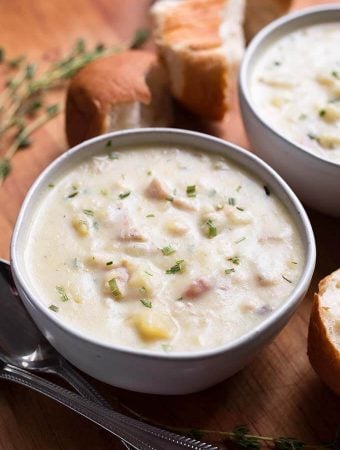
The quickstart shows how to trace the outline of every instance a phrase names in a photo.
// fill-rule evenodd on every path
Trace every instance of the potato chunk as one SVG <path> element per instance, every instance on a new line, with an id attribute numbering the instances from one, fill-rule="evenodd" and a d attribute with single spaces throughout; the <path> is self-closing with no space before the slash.
<path id="1" fill-rule="evenodd" d="M 172 334 L 172 327 L 170 326 L 168 317 L 160 313 L 157 313 L 153 311 L 149 311 L 138 314 L 134 316 L 132 321 L 135 328 L 141 338 L 147 341 L 152 341 L 156 340 L 169 339 Z"/>
<path id="2" fill-rule="evenodd" d="M 87 223 L 85 220 L 77 218 L 74 218 L 72 221 L 72 225 L 75 230 L 79 236 L 83 237 L 87 236 L 89 232 L 89 228 Z"/>

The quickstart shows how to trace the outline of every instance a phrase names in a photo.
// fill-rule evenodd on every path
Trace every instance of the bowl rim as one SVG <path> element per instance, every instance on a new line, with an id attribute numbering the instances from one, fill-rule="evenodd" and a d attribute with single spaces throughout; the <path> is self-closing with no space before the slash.
<path id="1" fill-rule="evenodd" d="M 299 145 L 275 129 L 268 123 L 262 117 L 258 112 L 256 107 L 251 99 L 249 83 L 247 82 L 247 78 L 251 61 L 255 52 L 262 46 L 271 34 L 280 29 L 285 27 L 289 23 L 301 20 L 306 17 L 320 14 L 325 12 L 340 11 L 340 4 L 334 3 L 329 3 L 316 6 L 304 8 L 300 10 L 292 12 L 281 17 L 270 23 L 257 33 L 251 41 L 246 50 L 240 68 L 238 79 L 238 83 L 239 97 L 244 99 L 248 107 L 256 118 L 268 131 L 272 133 L 278 138 L 291 146 L 301 154 L 314 161 L 325 166 L 335 168 L 340 171 L 340 164 L 322 157 L 309 151 L 304 147 Z M 297 25 L 296 29 L 300 29 Z"/>
<path id="2" fill-rule="evenodd" d="M 82 142 L 59 156 L 46 167 L 34 182 L 27 193 L 17 218 L 10 245 L 10 261 L 14 279 L 30 301 L 48 321 L 52 321 L 53 325 L 70 335 L 87 343 L 101 348 L 148 359 L 169 360 L 197 360 L 210 358 L 241 347 L 256 338 L 287 314 L 299 301 L 309 286 L 314 270 L 316 258 L 316 248 L 314 234 L 308 217 L 300 201 L 285 181 L 268 164 L 252 153 L 240 147 L 225 140 L 203 133 L 175 128 L 145 128 L 111 132 Z M 19 258 L 17 252 L 20 232 L 31 202 L 31 198 L 45 186 L 45 177 L 55 168 L 66 159 L 74 158 L 83 148 L 90 147 L 95 144 L 128 135 L 136 135 L 149 135 L 152 142 L 157 142 L 157 136 L 162 135 L 186 136 L 194 140 L 198 139 L 207 143 L 212 141 L 228 150 L 237 153 L 241 153 L 245 159 L 252 160 L 253 166 L 249 169 L 247 164 L 238 162 L 231 156 L 225 155 L 226 158 L 237 164 L 256 177 L 261 179 L 258 173 L 261 169 L 267 172 L 279 190 L 286 195 L 291 203 L 291 209 L 283 200 L 279 200 L 289 209 L 296 210 L 294 221 L 299 229 L 299 233 L 304 245 L 305 260 L 303 270 L 298 282 L 291 293 L 281 305 L 267 318 L 246 333 L 231 341 L 217 347 L 197 351 L 173 352 L 165 352 L 132 348 L 104 342 L 64 323 L 39 300 L 31 291 L 20 268 Z M 195 149 L 194 141 L 191 148 Z M 127 142 L 125 147 L 130 146 Z"/>

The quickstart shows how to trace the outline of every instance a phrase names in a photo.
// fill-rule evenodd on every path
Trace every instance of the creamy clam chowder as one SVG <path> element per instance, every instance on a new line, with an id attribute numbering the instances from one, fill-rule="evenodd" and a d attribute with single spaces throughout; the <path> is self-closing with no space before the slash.
<path id="1" fill-rule="evenodd" d="M 204 154 L 193 150 L 159 147 L 126 148 L 122 151 L 112 151 L 109 145 L 104 153 L 82 163 L 46 187 L 46 194 L 35 216 L 25 257 L 33 288 L 49 310 L 66 324 L 104 342 L 129 347 L 165 351 L 193 351 L 215 347 L 237 338 L 261 322 L 285 301 L 298 281 L 304 264 L 302 245 L 294 224 L 284 207 L 267 186 L 239 167 L 220 156 Z"/>
<path id="2" fill-rule="evenodd" d="M 259 113 L 265 121 L 281 134 L 313 153 L 321 157 L 340 164 L 340 22 L 320 24 L 300 29 L 284 36 L 263 52 L 252 75 L 251 82 L 251 97 Z"/>

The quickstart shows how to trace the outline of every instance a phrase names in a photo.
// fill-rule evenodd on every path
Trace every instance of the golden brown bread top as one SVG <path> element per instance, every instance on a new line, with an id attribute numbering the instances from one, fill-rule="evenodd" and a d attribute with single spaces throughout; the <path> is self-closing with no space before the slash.
<path id="1" fill-rule="evenodd" d="M 129 50 L 92 62 L 79 72 L 72 80 L 68 89 L 66 104 L 66 131 L 69 144 L 73 146 L 91 137 L 101 134 L 106 131 L 107 116 L 113 104 L 132 102 L 139 102 L 145 104 L 149 104 L 151 100 L 151 94 L 146 81 L 146 76 L 154 65 L 158 64 L 156 54 L 140 50 Z"/>
<path id="2" fill-rule="evenodd" d="M 311 363 L 314 369 L 320 377 L 336 394 L 340 395 L 340 351 L 337 347 L 325 316 L 325 312 L 327 309 L 323 303 L 323 296 L 334 279 L 340 275 L 340 269 L 320 281 L 319 286 L 319 292 L 315 294 L 309 326 L 308 337 L 308 355 Z"/>
<path id="3" fill-rule="evenodd" d="M 221 10 L 226 2 L 226 0 L 188 0 L 185 2 L 180 2 L 164 13 L 162 36 L 166 44 L 171 45 L 179 44 L 193 50 L 205 50 L 221 46 L 222 41 L 218 31 L 222 21 L 222 17 Z"/>

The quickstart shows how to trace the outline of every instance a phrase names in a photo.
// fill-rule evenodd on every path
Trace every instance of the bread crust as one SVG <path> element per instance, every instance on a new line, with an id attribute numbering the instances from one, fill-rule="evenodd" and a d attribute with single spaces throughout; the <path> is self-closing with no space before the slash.
<path id="1" fill-rule="evenodd" d="M 336 348 L 335 344 L 330 333 L 323 315 L 323 296 L 334 277 L 340 275 L 340 269 L 321 280 L 319 284 L 319 291 L 314 295 L 314 299 L 312 309 L 309 326 L 308 337 L 308 355 L 312 366 L 316 372 L 325 383 L 338 395 L 340 395 L 340 350 Z"/>
<path id="2" fill-rule="evenodd" d="M 150 52 L 139 50 L 130 50 L 99 59 L 91 63 L 81 70 L 72 80 L 68 89 L 66 103 L 66 132 L 68 141 L 71 146 L 75 145 L 87 139 L 108 131 L 108 115 L 113 104 L 120 104 L 132 102 L 139 102 L 143 104 L 149 104 L 151 100 L 151 93 L 146 81 L 147 74 L 159 64 L 156 55 Z"/>
<path id="3" fill-rule="evenodd" d="M 230 102 L 229 93 L 229 86 L 232 81 L 234 61 L 228 55 L 220 31 L 223 19 L 223 11 L 231 0 L 187 0 L 180 2 L 174 2 L 170 0 L 156 3 L 152 10 L 154 25 L 154 37 L 160 54 L 168 68 L 172 95 L 191 112 L 200 116 L 221 121 L 227 110 Z"/>

